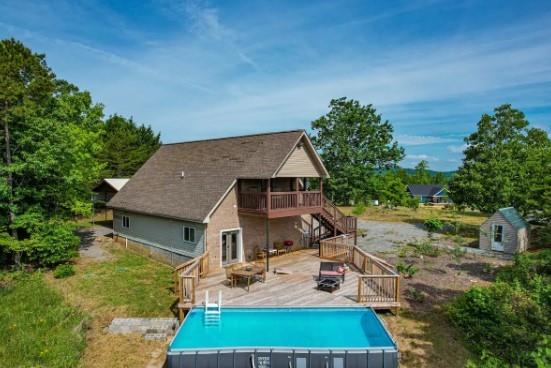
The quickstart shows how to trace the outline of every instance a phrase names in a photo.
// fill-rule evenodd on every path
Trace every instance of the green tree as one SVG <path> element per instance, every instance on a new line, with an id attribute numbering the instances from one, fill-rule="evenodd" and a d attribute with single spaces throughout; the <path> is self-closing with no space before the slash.
<path id="1" fill-rule="evenodd" d="M 421 160 L 415 167 L 415 171 L 411 179 L 412 181 L 411 185 L 412 184 L 429 184 L 433 182 L 432 177 L 429 172 L 428 168 L 429 166 L 427 161 L 425 160 Z"/>
<path id="2" fill-rule="evenodd" d="M 98 159 L 107 164 L 102 174 L 103 177 L 131 177 L 143 164 L 160 146 L 160 135 L 154 133 L 151 127 L 143 125 L 136 125 L 132 118 L 127 119 L 118 115 L 113 115 L 106 120 L 105 127 L 104 147 Z"/>
<path id="3" fill-rule="evenodd" d="M 344 98 L 331 100 L 328 113 L 312 122 L 312 142 L 319 151 L 322 158 L 331 175 L 325 190 L 332 199 L 341 204 L 348 204 L 353 201 L 361 201 L 370 195 L 369 184 L 375 175 L 377 171 L 395 166 L 404 156 L 404 151 L 393 139 L 393 127 L 389 121 L 384 121 L 372 105 L 363 106 L 358 101 Z"/>
<path id="4" fill-rule="evenodd" d="M 63 222 L 74 215 L 87 213 L 91 209 L 90 190 L 92 183 L 97 181 L 102 166 L 96 159 L 102 147 L 101 138 L 103 134 L 102 106 L 93 103 L 89 94 L 64 81 L 58 80 L 46 64 L 44 56 L 35 54 L 18 41 L 12 39 L 0 41 L 0 119 L 3 137 L 0 147 L 4 154 L 0 167 L 0 226 L 0 245 L 15 252 L 17 261 L 20 254 L 31 248 L 35 249 L 34 254 L 42 254 L 50 257 L 55 251 L 49 244 L 59 247 L 66 256 L 74 253 L 75 239 L 70 236 Z M 53 256 L 51 263 L 59 261 Z"/>
<path id="5" fill-rule="evenodd" d="M 514 206 L 525 215 L 549 216 L 551 193 L 550 177 L 551 173 L 550 155 L 551 143 L 546 132 L 536 128 L 529 128 L 529 123 L 522 112 L 506 104 L 494 109 L 494 115 L 484 114 L 478 124 L 477 131 L 465 138 L 467 145 L 462 165 L 450 183 L 450 192 L 455 203 L 475 208 L 485 212 L 492 212 L 501 207 Z"/>
<path id="6" fill-rule="evenodd" d="M 14 156 L 15 152 L 20 152 L 21 140 L 26 130 L 32 128 L 32 120 L 38 118 L 46 109 L 55 88 L 54 75 L 45 63 L 44 55 L 35 54 L 21 43 L 13 39 L 0 41 L 0 122 L 2 126 L 3 138 L 1 142 L 3 157 L 0 173 L 3 178 L 0 188 L 0 203 L 2 207 L 4 224 L 13 237 L 17 239 L 18 233 L 12 225 L 15 222 L 18 210 L 19 180 L 23 179 L 18 175 L 24 162 L 21 154 Z"/>
<path id="7" fill-rule="evenodd" d="M 387 171 L 387 172 L 378 176 L 371 186 L 376 190 L 377 196 L 382 204 L 390 208 L 394 208 L 398 206 L 403 206 L 408 204 L 409 195 L 407 193 L 406 186 L 395 172 L 391 171 Z"/>

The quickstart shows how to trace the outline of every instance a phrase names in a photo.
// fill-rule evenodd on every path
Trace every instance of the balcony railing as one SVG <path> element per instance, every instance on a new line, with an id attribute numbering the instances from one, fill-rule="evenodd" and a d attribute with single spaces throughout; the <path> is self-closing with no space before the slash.
<path id="1" fill-rule="evenodd" d="M 238 206 L 240 210 L 259 213 L 271 213 L 276 214 L 280 212 L 296 210 L 318 208 L 322 207 L 322 195 L 320 191 L 296 191 L 292 192 L 242 192 L 238 194 Z"/>

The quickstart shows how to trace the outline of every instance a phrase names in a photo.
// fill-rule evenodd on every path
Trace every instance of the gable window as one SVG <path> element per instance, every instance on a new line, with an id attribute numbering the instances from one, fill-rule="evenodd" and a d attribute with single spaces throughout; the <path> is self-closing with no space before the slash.
<path id="1" fill-rule="evenodd" d="M 122 227 L 125 228 L 129 228 L 130 223 L 129 221 L 129 217 L 127 216 L 122 216 Z"/>
<path id="2" fill-rule="evenodd" d="M 184 226 L 183 229 L 183 237 L 184 241 L 189 242 L 195 242 L 195 228 L 186 226 Z"/>

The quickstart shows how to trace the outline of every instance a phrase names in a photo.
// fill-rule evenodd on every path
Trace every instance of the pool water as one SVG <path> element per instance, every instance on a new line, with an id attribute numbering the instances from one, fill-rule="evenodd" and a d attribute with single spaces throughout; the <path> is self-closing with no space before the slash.
<path id="1" fill-rule="evenodd" d="M 373 310 L 365 308 L 341 308 L 322 307 L 318 308 L 222 308 L 219 325 L 212 326 L 204 323 L 204 312 L 202 308 L 193 309 L 188 316 L 171 343 L 169 351 L 223 348 L 264 347 L 275 348 L 312 349 L 340 349 L 396 348 L 395 344 Z"/>

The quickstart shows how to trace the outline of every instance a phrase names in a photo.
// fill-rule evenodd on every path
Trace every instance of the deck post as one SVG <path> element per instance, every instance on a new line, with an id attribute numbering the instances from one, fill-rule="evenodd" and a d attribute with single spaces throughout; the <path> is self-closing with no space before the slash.
<path id="1" fill-rule="evenodd" d="M 266 246 L 266 272 L 269 272 L 269 266 L 270 250 L 269 243 L 270 245 L 269 232 L 270 229 L 269 224 L 269 219 L 267 216 L 265 219 L 265 226 Z"/>

